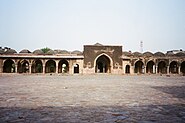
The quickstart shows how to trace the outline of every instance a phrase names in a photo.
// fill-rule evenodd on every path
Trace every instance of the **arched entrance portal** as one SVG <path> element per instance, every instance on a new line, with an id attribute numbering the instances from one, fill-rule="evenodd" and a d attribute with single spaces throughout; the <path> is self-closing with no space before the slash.
<path id="1" fill-rule="evenodd" d="M 56 71 L 56 64 L 54 60 L 48 60 L 46 63 L 45 69 L 45 73 L 55 73 Z"/>
<path id="2" fill-rule="evenodd" d="M 158 64 L 158 73 L 166 74 L 167 72 L 167 67 L 165 62 L 164 61 L 160 61 Z"/>
<path id="3" fill-rule="evenodd" d="M 75 74 L 79 73 L 79 66 L 80 65 L 76 64 L 74 66 L 74 72 Z"/>
<path id="4" fill-rule="evenodd" d="M 95 73 L 110 73 L 111 71 L 110 63 L 110 59 L 105 55 L 100 55 L 102 56 L 98 57 L 97 61 L 96 59 Z"/>
<path id="5" fill-rule="evenodd" d="M 28 73 L 29 71 L 29 62 L 26 60 L 22 60 L 18 62 L 18 73 Z"/>
<path id="6" fill-rule="evenodd" d="M 135 70 L 134 68 L 135 73 L 141 73 L 139 74 L 144 73 L 144 65 L 142 61 L 137 61 L 135 64 Z"/>
<path id="7" fill-rule="evenodd" d="M 147 64 L 146 69 L 146 73 L 153 73 L 151 74 L 155 73 L 155 65 L 153 61 L 149 61 Z"/>
<path id="8" fill-rule="evenodd" d="M 59 66 L 58 71 L 60 73 L 68 73 L 69 71 L 69 64 L 67 60 L 62 60 L 59 62 Z"/>
<path id="9" fill-rule="evenodd" d="M 184 75 L 185 73 L 185 62 L 184 60 L 181 64 L 181 71 Z"/>
<path id="10" fill-rule="evenodd" d="M 6 73 L 14 73 L 15 71 L 15 64 L 13 60 L 8 59 L 8 60 L 5 61 L 3 67 L 3 72 Z"/>
<path id="11" fill-rule="evenodd" d="M 41 60 L 35 60 L 32 64 L 32 73 L 42 73 L 43 69 L 42 62 Z"/>
<path id="12" fill-rule="evenodd" d="M 130 65 L 126 65 L 125 69 L 125 73 L 128 74 L 130 73 Z"/>
<path id="13" fill-rule="evenodd" d="M 170 73 L 174 74 L 178 74 L 178 65 L 176 61 L 172 61 L 170 64 Z"/>

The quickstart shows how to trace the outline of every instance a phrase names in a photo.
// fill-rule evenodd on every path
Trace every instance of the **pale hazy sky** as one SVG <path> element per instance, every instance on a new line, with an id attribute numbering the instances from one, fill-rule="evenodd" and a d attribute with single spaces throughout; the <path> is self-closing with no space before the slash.
<path id="1" fill-rule="evenodd" d="M 122 45 L 124 51 L 140 51 L 140 41 L 143 40 L 143 47 L 144 51 L 149 51 L 153 52 L 160 51 L 165 52 L 168 50 L 177 49 L 181 49 L 185 50 L 185 0 L 0 0 L 0 44 L 2 47 L 7 46 L 12 48 L 19 52 L 21 50 L 25 48 L 31 51 L 45 47 L 48 47 L 54 49 L 63 49 L 72 51 L 75 50 L 83 50 L 83 45 L 88 44 L 94 44 L 97 42 L 104 44 Z"/>

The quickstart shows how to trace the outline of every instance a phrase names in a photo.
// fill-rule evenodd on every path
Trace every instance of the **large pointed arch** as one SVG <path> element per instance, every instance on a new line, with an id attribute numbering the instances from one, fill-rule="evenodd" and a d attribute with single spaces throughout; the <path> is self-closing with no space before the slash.
<path id="1" fill-rule="evenodd" d="M 177 61 L 172 61 L 170 64 L 169 68 L 169 72 L 173 74 L 178 74 L 178 66 L 179 68 L 178 63 Z"/>
<path id="2" fill-rule="evenodd" d="M 140 74 L 144 73 L 144 63 L 140 60 L 139 60 L 135 62 L 134 72 Z"/>
<path id="3" fill-rule="evenodd" d="M 69 62 L 65 59 L 63 59 L 59 61 L 58 66 L 58 72 L 61 73 L 68 73 L 69 71 Z"/>
<path id="4" fill-rule="evenodd" d="M 3 72 L 6 73 L 14 73 L 15 71 L 15 62 L 13 61 L 14 60 L 8 59 L 4 61 L 3 68 Z"/>
<path id="5" fill-rule="evenodd" d="M 34 60 L 32 64 L 32 68 L 31 72 L 34 73 L 42 73 L 43 71 L 43 64 L 41 60 L 39 59 L 35 59 L 37 60 Z"/>
<path id="6" fill-rule="evenodd" d="M 95 58 L 94 62 L 95 72 L 96 73 L 111 73 L 113 64 L 112 58 L 108 55 L 104 53 L 103 53 L 99 55 Z"/>
<path id="7" fill-rule="evenodd" d="M 45 73 L 55 73 L 56 71 L 56 62 L 53 60 L 49 60 L 46 62 L 45 69 Z"/>
<path id="8" fill-rule="evenodd" d="M 22 61 L 21 59 L 18 63 L 18 73 L 28 73 L 30 71 L 29 68 L 29 61 L 28 61 L 24 59 Z"/>
<path id="9" fill-rule="evenodd" d="M 149 73 L 154 74 L 155 72 L 155 64 L 153 60 L 151 60 L 147 62 L 146 69 L 146 73 Z"/>

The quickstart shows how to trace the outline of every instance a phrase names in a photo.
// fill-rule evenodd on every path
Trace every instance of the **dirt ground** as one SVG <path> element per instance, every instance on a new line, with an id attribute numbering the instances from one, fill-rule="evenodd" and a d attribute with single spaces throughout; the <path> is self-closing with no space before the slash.
<path id="1" fill-rule="evenodd" d="M 108 75 L 104 74 L 100 75 L 31 75 L 9 74 L 4 74 L 0 76 L 0 122 L 8 122 L 13 123 L 17 122 L 24 123 L 45 123 L 49 122 L 64 123 L 82 123 L 91 122 L 110 123 L 114 122 L 135 123 L 185 123 L 185 76 L 174 76 L 140 75 L 136 76 L 116 75 Z"/>

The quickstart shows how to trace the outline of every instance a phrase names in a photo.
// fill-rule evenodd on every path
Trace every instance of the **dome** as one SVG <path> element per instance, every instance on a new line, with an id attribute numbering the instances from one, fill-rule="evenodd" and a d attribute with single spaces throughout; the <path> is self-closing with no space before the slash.
<path id="1" fill-rule="evenodd" d="M 168 52 L 167 51 L 166 56 L 174 56 L 174 53 L 172 52 Z"/>
<path id="2" fill-rule="evenodd" d="M 153 56 L 153 53 L 149 52 L 146 52 L 142 54 L 145 55 L 143 56 L 149 57 Z"/>
<path id="3" fill-rule="evenodd" d="M 24 49 L 19 52 L 20 53 L 31 53 L 28 49 Z"/>
<path id="4" fill-rule="evenodd" d="M 58 54 L 70 54 L 70 52 L 66 50 L 62 50 L 58 49 L 53 51 L 55 52 L 53 53 Z"/>
<path id="5" fill-rule="evenodd" d="M 7 54 L 11 54 L 18 53 L 13 49 L 9 49 L 11 48 L 8 49 L 3 53 Z"/>
<path id="6" fill-rule="evenodd" d="M 103 46 L 103 45 L 99 43 L 95 43 L 97 44 L 94 44 L 94 46 Z"/>
<path id="7" fill-rule="evenodd" d="M 122 54 L 126 56 L 132 56 L 132 53 L 130 52 L 124 51 Z"/>
<path id="8" fill-rule="evenodd" d="M 175 56 L 180 56 L 178 57 L 185 56 L 185 52 L 178 52 L 180 53 L 176 53 Z"/>
<path id="9" fill-rule="evenodd" d="M 0 54 L 4 54 L 4 51 L 1 47 L 0 50 Z"/>
<path id="10" fill-rule="evenodd" d="M 164 53 L 160 52 L 156 52 L 154 55 L 154 56 L 159 57 L 164 57 L 166 55 Z"/>
<path id="11" fill-rule="evenodd" d="M 84 54 L 80 51 L 76 50 L 70 53 L 73 54 L 81 55 Z"/>
<path id="12" fill-rule="evenodd" d="M 56 53 L 54 51 L 50 49 L 46 54 L 49 54 L 52 55 Z"/>
<path id="13" fill-rule="evenodd" d="M 42 50 L 38 49 L 39 50 L 35 50 L 33 53 L 33 54 L 37 54 L 37 55 L 41 54 L 45 54 L 44 53 Z"/>
<path id="14" fill-rule="evenodd" d="M 143 55 L 141 54 L 143 53 L 138 52 L 134 52 L 133 55 L 138 57 Z"/>

